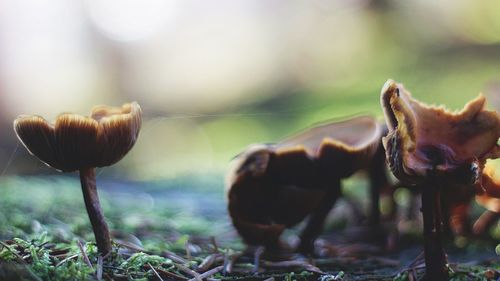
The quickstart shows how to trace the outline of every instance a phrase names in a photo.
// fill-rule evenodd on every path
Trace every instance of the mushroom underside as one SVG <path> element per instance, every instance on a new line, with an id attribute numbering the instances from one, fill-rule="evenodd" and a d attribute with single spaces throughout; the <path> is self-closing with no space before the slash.
<path id="1" fill-rule="evenodd" d="M 258 178 L 253 178 L 241 181 L 234 184 L 230 187 L 228 195 L 228 210 L 235 227 L 247 243 L 254 244 L 264 244 L 268 241 L 277 241 L 282 231 L 286 228 L 294 226 L 305 219 L 314 209 L 319 203 L 325 193 L 324 190 L 318 190 L 298 188 L 293 186 L 281 185 L 275 185 Z"/>
<path id="2" fill-rule="evenodd" d="M 465 171 L 471 175 L 464 176 L 465 179 L 478 178 L 477 170 L 472 163 L 493 156 L 498 149 L 498 140 L 500 136 L 500 121 L 497 112 L 485 110 L 485 97 L 480 96 L 466 105 L 462 111 L 454 113 L 448 111 L 442 107 L 427 106 L 415 100 L 411 96 L 401 85 L 395 83 L 385 87 L 382 93 L 381 101 L 389 130 L 388 136 L 384 138 L 384 145 L 387 151 L 387 158 L 393 172 L 400 177 L 425 177 L 431 173 L 454 174 L 460 174 Z"/>
<path id="3" fill-rule="evenodd" d="M 58 116 L 54 125 L 51 124 L 43 118 L 38 116 L 21 116 L 14 121 L 14 128 L 18 137 L 30 152 L 46 164 L 61 171 L 73 171 L 83 168 L 100 167 L 112 165 L 124 157 L 133 146 L 138 136 L 141 125 L 141 112 L 138 103 L 126 104 L 120 109 L 101 106 L 94 110 L 92 115 L 95 119 L 74 114 L 62 114 Z"/>

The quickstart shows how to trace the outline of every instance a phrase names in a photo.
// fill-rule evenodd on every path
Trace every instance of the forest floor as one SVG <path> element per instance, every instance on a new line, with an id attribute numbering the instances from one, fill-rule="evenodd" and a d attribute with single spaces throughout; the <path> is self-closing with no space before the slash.
<path id="1" fill-rule="evenodd" d="M 340 202 L 329 218 L 325 233 L 317 243 L 321 258 L 304 257 L 295 255 L 283 260 L 270 260 L 259 248 L 247 251 L 232 226 L 226 210 L 224 192 L 219 179 L 212 176 L 180 178 L 176 180 L 157 182 L 134 182 L 97 178 L 103 208 L 115 241 L 114 251 L 110 256 L 102 258 L 97 254 L 92 231 L 85 211 L 78 180 L 74 177 L 39 176 L 35 177 L 4 177 L 0 184 L 0 280 L 202 280 L 294 280 L 416 280 L 423 274 L 422 259 L 417 258 L 421 252 L 421 239 L 418 228 L 392 240 L 393 250 L 388 252 L 373 243 L 353 241 L 353 237 L 371 237 L 373 233 L 363 236 L 356 235 L 362 227 L 355 226 L 346 214 L 350 213 L 348 204 Z M 447 244 L 452 280 L 499 280 L 500 262 L 497 253 L 500 248 L 493 240 L 459 240 Z M 297 241 L 297 229 L 286 232 L 285 239 L 292 244 Z"/>

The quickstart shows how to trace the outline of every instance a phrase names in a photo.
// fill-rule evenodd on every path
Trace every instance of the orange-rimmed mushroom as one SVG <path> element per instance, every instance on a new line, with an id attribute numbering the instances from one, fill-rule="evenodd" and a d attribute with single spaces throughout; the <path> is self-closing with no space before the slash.
<path id="1" fill-rule="evenodd" d="M 95 180 L 95 168 L 112 165 L 124 157 L 136 142 L 141 126 L 141 110 L 137 102 L 132 102 L 119 108 L 100 106 L 93 108 L 90 117 L 65 113 L 58 116 L 54 124 L 50 124 L 47 120 L 39 116 L 20 116 L 14 122 L 14 129 L 19 139 L 31 154 L 35 156 L 47 165 L 63 172 L 79 171 L 81 183 L 85 204 L 93 229 L 99 252 L 104 255 L 111 251 L 111 241 L 108 227 L 100 205 Z"/>
<path id="2" fill-rule="evenodd" d="M 381 103 L 389 129 L 389 133 L 383 140 L 388 164 L 394 175 L 405 184 L 415 184 L 422 188 L 422 208 L 424 223 L 424 248 L 426 264 L 426 280 L 448 280 L 445 254 L 441 240 L 442 224 L 440 201 L 440 190 L 442 186 L 448 186 L 452 183 L 471 185 L 479 180 L 481 169 L 486 159 L 498 157 L 500 149 L 497 143 L 500 136 L 500 119 L 497 112 L 485 110 L 485 98 L 481 95 L 466 105 L 462 111 L 453 113 L 448 111 L 443 107 L 428 106 L 412 98 L 402 85 L 390 80 L 383 87 L 381 95 Z"/>
<path id="3" fill-rule="evenodd" d="M 228 175 L 228 207 L 234 226 L 247 244 L 264 246 L 269 250 L 280 246 L 279 238 L 284 229 L 295 225 L 310 215 L 308 222 L 301 235 L 301 241 L 297 251 L 310 254 L 313 250 L 313 242 L 322 231 L 324 220 L 341 193 L 341 180 L 350 176 L 358 170 L 369 167 L 380 145 L 382 130 L 382 126 L 372 117 L 362 116 L 343 121 L 326 124 L 305 131 L 276 144 L 268 145 L 253 145 L 236 158 Z"/>
<path id="4" fill-rule="evenodd" d="M 486 208 L 486 210 L 474 224 L 473 229 L 474 233 L 480 235 L 486 232 L 486 230 L 500 218 L 500 175 L 499 170 L 500 168 L 498 160 L 496 161 L 488 161 L 484 168 L 482 178 L 482 186 L 484 189 L 483 193 L 476 195 L 476 202 Z"/>

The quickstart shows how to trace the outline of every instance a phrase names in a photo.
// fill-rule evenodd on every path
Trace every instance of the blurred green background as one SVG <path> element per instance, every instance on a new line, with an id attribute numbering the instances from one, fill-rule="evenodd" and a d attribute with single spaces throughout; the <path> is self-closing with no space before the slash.
<path id="1" fill-rule="evenodd" d="M 497 0 L 481 1 L 453 0 L 438 1 L 344 0 L 280 1 L 252 0 L 242 1 L 220 0 L 213 1 L 191 0 L 105 0 L 99 1 L 29 0 L 11 1 L 1 0 L 0 5 L 0 168 L 3 175 L 52 173 L 50 169 L 42 165 L 19 146 L 11 128 L 11 121 L 19 114 L 39 114 L 50 120 L 62 112 L 86 113 L 96 104 L 116 105 L 136 99 L 144 109 L 144 123 L 140 138 L 132 151 L 118 164 L 100 171 L 102 177 L 117 177 L 144 181 L 170 179 L 191 174 L 216 174 L 221 178 L 232 157 L 252 143 L 273 142 L 317 122 L 368 112 L 381 117 L 379 91 L 388 77 L 400 81 L 419 99 L 457 109 L 482 91 L 498 103 L 500 96 L 500 4 Z"/>

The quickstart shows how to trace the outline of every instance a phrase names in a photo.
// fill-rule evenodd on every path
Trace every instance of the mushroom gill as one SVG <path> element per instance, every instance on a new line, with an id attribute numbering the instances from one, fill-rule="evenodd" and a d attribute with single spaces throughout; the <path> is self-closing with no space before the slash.
<path id="1" fill-rule="evenodd" d="M 14 122 L 14 129 L 18 137 L 31 154 L 34 155 L 46 164 L 58 170 L 68 172 L 77 170 L 83 167 L 102 167 L 112 165 L 125 156 L 135 143 L 139 133 L 141 124 L 141 110 L 137 102 L 124 105 L 120 108 L 100 106 L 94 108 L 90 117 L 66 113 L 60 115 L 56 118 L 55 123 L 51 124 L 42 117 L 21 115 Z"/>

